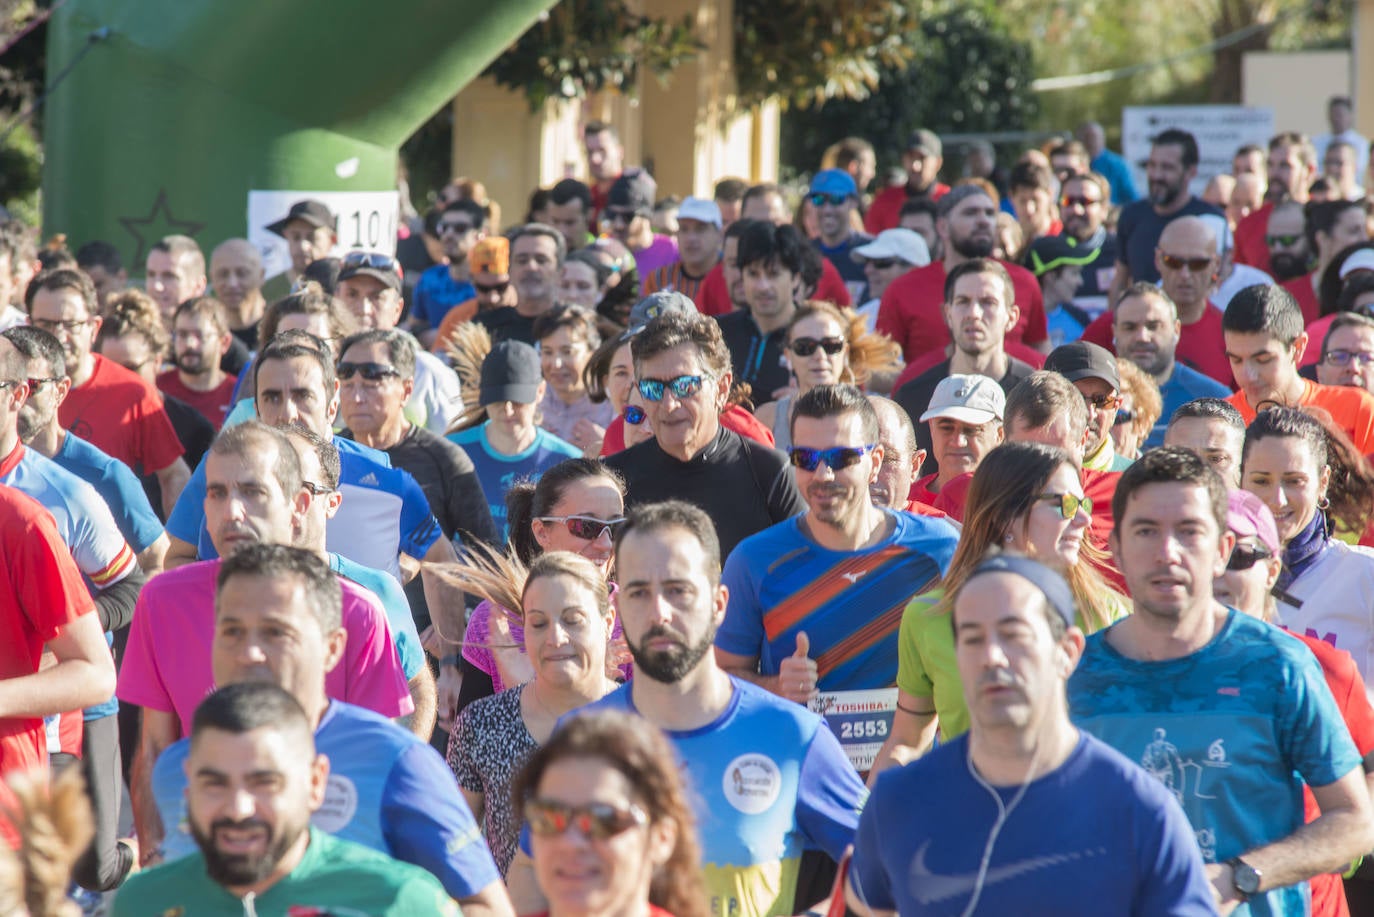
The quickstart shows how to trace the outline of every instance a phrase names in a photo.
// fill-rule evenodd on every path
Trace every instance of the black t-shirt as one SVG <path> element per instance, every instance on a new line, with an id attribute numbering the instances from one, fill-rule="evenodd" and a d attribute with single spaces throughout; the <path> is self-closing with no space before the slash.
<path id="1" fill-rule="evenodd" d="M 1224 216 L 1221 210 L 1195 197 L 1191 197 L 1181 209 L 1167 216 L 1160 216 L 1147 198 L 1126 205 L 1121 211 L 1117 226 L 1120 260 L 1126 263 L 1131 273 L 1131 281 L 1159 282 L 1160 276 L 1155 264 L 1155 252 L 1164 227 L 1170 222 L 1181 217 L 1209 214 Z"/>
<path id="2" fill-rule="evenodd" d="M 256 322 L 243 328 L 231 329 L 231 333 L 234 337 L 244 348 L 244 359 L 246 364 L 248 356 L 258 348 L 258 334 L 259 326 Z"/>
<path id="3" fill-rule="evenodd" d="M 938 472 L 938 464 L 933 453 L 929 422 L 922 422 L 918 419 L 929 409 L 930 401 L 939 382 L 950 375 L 951 361 L 947 360 L 923 373 L 901 387 L 893 398 L 908 414 L 915 428 L 918 448 L 926 450 L 927 456 L 922 472 L 922 476 Z M 1034 369 L 1028 364 L 1008 355 L 1008 371 L 997 383 L 1007 394 L 1021 381 L 1033 373 Z"/>
<path id="4" fill-rule="evenodd" d="M 231 332 L 231 346 L 221 359 L 221 370 L 228 374 L 236 377 L 240 375 L 251 360 L 251 353 L 250 349 L 239 336 L 238 332 Z"/>
<path id="5" fill-rule="evenodd" d="M 470 536 L 496 547 L 501 547 L 501 541 L 472 461 L 461 446 L 420 427 L 412 426 L 410 432 L 396 445 L 385 450 L 393 466 L 409 472 L 419 484 L 445 537 L 452 539 L 456 534 L 465 541 Z"/>
<path id="6" fill-rule="evenodd" d="M 756 406 L 773 400 L 773 392 L 788 385 L 791 377 L 791 370 L 785 360 L 783 348 L 787 328 L 780 328 L 766 335 L 761 332 L 748 311 L 736 311 L 716 317 L 731 357 L 734 380 L 750 383 L 752 390 L 752 400 Z"/>
<path id="7" fill-rule="evenodd" d="M 493 345 L 507 339 L 523 342 L 535 346 L 537 342 L 534 336 L 533 329 L 535 319 L 521 314 L 513 306 L 505 306 L 494 309 L 478 312 L 473 320 L 486 328 L 490 334 Z"/>
<path id="8" fill-rule="evenodd" d="M 665 453 L 654 438 L 607 457 L 604 463 L 623 474 L 627 484 L 627 507 L 673 499 L 683 500 L 701 508 L 714 521 L 722 554 L 722 562 L 742 539 L 806 510 L 785 454 L 722 427 L 712 443 L 685 463 Z"/>

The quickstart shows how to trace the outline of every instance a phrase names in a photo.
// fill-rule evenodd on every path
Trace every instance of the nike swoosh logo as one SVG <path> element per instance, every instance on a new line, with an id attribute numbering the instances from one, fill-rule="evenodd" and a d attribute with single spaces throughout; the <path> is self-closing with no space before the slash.
<path id="1" fill-rule="evenodd" d="M 923 904 L 928 905 L 973 892 L 977 882 L 977 873 L 946 876 L 933 873 L 926 864 L 926 854 L 931 843 L 928 839 L 917 851 L 911 870 L 911 888 L 913 896 Z M 1104 847 L 1075 853 L 1046 855 L 1030 858 L 988 869 L 983 883 L 985 887 L 1009 880 L 1042 869 L 1105 855 Z"/>

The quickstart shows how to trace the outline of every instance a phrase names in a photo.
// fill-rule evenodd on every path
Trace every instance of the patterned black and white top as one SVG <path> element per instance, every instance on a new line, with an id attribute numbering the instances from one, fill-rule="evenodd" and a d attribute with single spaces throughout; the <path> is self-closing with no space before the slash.
<path id="1" fill-rule="evenodd" d="M 461 711 L 451 734 L 447 757 L 461 787 L 470 792 L 484 793 L 483 829 L 495 862 L 504 878 L 516 852 L 522 820 L 511 799 L 511 787 L 514 777 L 538 746 L 526 727 L 521 714 L 521 696 L 525 686 L 520 685 L 474 702 Z"/>

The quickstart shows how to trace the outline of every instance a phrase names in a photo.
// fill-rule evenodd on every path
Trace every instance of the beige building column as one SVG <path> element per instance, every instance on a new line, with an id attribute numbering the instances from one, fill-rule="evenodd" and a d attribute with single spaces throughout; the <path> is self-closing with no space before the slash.
<path id="1" fill-rule="evenodd" d="M 1352 53 L 1351 82 L 1355 112 L 1355 129 L 1366 136 L 1374 136 L 1374 0 L 1358 0 L 1354 5 L 1352 25 Z"/>

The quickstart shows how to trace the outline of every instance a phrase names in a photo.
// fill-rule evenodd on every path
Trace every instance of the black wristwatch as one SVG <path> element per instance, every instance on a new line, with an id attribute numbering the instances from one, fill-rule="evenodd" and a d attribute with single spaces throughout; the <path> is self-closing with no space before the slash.
<path id="1" fill-rule="evenodd" d="M 1259 893 L 1262 876 L 1260 872 L 1237 856 L 1226 862 L 1232 869 L 1232 885 L 1244 901 Z"/>

